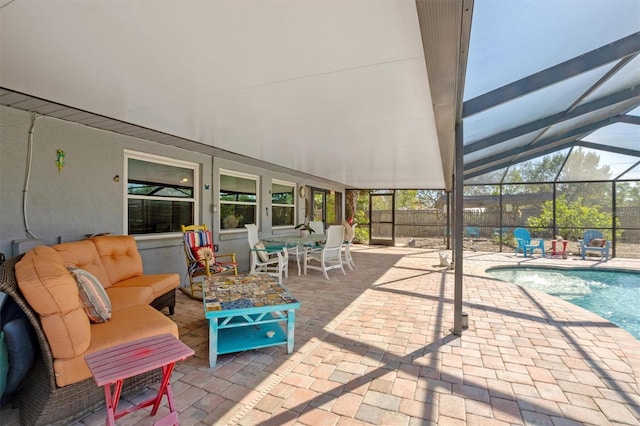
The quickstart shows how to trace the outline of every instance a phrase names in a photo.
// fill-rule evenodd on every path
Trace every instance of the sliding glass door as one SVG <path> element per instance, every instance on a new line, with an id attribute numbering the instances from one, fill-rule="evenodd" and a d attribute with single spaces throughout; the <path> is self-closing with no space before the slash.
<path id="1" fill-rule="evenodd" d="M 327 226 L 335 224 L 341 224 L 342 220 L 342 193 L 319 188 L 311 188 L 311 212 L 310 216 L 311 220 L 322 220 L 326 228 Z"/>

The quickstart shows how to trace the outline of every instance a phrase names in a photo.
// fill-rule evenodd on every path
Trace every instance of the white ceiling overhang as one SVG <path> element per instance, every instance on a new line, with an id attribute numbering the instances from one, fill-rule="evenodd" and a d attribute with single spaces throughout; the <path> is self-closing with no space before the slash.
<path id="1" fill-rule="evenodd" d="M 0 87 L 189 140 L 289 169 L 357 188 L 445 188 L 442 158 L 451 164 L 453 147 L 439 145 L 415 0 L 236 0 L 180 1 L 159 0 L 121 1 L 60 1 L 13 0 L 0 7 Z"/>

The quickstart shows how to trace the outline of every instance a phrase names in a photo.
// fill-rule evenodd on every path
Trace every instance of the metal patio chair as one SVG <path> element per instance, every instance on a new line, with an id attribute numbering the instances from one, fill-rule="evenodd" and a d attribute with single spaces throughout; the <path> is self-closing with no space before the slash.
<path id="1" fill-rule="evenodd" d="M 304 270 L 305 276 L 308 268 L 322 271 L 326 279 L 329 280 L 327 271 L 334 269 L 340 269 L 345 276 L 346 274 L 343 267 L 342 258 L 342 247 L 344 240 L 344 225 L 331 225 L 328 229 L 326 243 L 320 247 L 308 250 L 305 255 Z M 310 264 L 317 261 L 319 265 Z"/>
<path id="2" fill-rule="evenodd" d="M 284 277 L 288 277 L 288 263 L 289 259 L 288 250 L 285 246 L 266 245 L 260 241 L 258 234 L 258 229 L 256 224 L 245 224 L 248 234 L 248 240 L 250 248 L 250 274 L 264 273 L 268 274 L 277 279 L 278 284 L 282 284 Z"/>

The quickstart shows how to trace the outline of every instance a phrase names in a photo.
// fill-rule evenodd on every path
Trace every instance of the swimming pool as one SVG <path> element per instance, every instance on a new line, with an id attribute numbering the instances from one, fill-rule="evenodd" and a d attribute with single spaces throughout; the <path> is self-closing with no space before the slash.
<path id="1" fill-rule="evenodd" d="M 607 270 L 565 270 L 542 268 L 523 268 L 505 267 L 503 268 L 492 268 L 486 271 L 493 277 L 525 287 L 535 289 L 555 296 L 591 311 L 624 329 L 640 340 L 640 273 Z"/>

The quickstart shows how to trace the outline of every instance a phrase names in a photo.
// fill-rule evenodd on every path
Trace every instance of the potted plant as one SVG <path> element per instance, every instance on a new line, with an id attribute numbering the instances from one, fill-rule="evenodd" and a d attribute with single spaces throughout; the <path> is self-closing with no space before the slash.
<path id="1" fill-rule="evenodd" d="M 300 231 L 301 236 L 302 236 L 314 233 L 314 230 L 310 227 L 308 223 L 302 223 L 295 226 L 294 229 L 299 229 Z"/>

